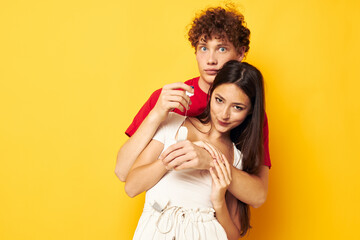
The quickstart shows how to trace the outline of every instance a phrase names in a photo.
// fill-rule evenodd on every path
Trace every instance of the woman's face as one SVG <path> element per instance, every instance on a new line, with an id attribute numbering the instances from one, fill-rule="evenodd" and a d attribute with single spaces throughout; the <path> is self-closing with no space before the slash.
<path id="1" fill-rule="evenodd" d="M 250 112 L 251 110 L 251 104 L 250 100 L 246 94 L 236 85 L 231 83 L 227 83 L 219 85 L 214 91 L 211 98 L 210 109 L 211 120 L 216 130 L 221 133 L 228 133 L 228 132 L 242 123 Z"/>

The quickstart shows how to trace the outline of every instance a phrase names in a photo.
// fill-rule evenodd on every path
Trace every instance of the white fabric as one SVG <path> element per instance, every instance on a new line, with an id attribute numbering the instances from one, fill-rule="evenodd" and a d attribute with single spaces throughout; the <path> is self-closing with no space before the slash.
<path id="1" fill-rule="evenodd" d="M 144 209 L 133 239 L 227 239 L 225 231 L 214 216 L 214 210 L 210 199 L 212 179 L 208 170 L 192 170 L 170 171 L 153 187 L 147 191 L 146 196 Z M 176 142 L 175 137 L 178 130 L 185 118 L 175 113 L 170 113 L 168 118 L 161 126 L 158 130 L 153 139 L 162 142 L 165 149 Z M 241 152 L 234 146 L 234 166 L 241 170 Z"/>

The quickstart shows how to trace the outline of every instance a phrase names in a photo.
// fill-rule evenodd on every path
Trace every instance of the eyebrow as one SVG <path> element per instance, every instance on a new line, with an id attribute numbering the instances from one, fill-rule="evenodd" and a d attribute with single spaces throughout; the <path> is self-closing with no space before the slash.
<path id="1" fill-rule="evenodd" d="M 243 105 L 241 106 L 247 107 L 247 105 L 243 103 L 235 102 L 231 103 L 237 105 Z M 226 99 L 219 94 L 217 93 L 216 92 L 215 97 L 218 97 L 222 99 Z"/>

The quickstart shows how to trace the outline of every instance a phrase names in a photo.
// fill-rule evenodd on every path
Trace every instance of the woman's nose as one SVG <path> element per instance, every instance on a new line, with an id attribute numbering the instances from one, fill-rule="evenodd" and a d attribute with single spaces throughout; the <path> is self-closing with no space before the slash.
<path id="1" fill-rule="evenodd" d="M 230 116 L 230 112 L 228 107 L 224 107 L 222 114 L 222 118 L 224 119 L 228 119 Z"/>

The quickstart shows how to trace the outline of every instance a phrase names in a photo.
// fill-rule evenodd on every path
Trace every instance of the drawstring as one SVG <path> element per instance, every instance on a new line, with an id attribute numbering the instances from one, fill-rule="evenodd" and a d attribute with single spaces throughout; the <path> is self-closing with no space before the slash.
<path id="1" fill-rule="evenodd" d="M 174 225 L 174 221 L 176 221 L 176 213 L 180 210 L 179 208 L 174 206 L 175 207 L 169 207 L 162 210 L 161 210 L 160 214 L 156 223 L 156 226 L 159 232 L 163 234 L 165 234 L 169 233 L 172 229 Z M 170 217 L 168 219 L 171 221 L 170 228 L 167 230 L 162 231 L 159 226 L 160 221 L 165 213 L 170 211 L 171 210 L 175 210 L 170 213 Z M 167 223 L 166 226 L 168 225 Z"/>
<path id="2" fill-rule="evenodd" d="M 156 227 L 159 232 L 163 234 L 168 234 L 179 221 L 185 225 L 182 232 L 186 240 L 187 239 L 186 235 L 186 231 L 192 219 L 196 219 L 201 218 L 202 222 L 205 222 L 201 215 L 201 213 L 207 214 L 212 213 L 212 216 L 214 216 L 214 210 L 210 208 L 211 209 L 190 209 L 188 210 L 181 207 L 175 206 L 166 206 L 162 209 L 159 208 L 159 204 L 155 203 L 151 205 L 154 210 L 160 213 L 156 222 Z M 196 228 L 193 230 L 193 235 L 191 239 L 195 239 L 194 237 L 195 233 L 195 229 L 197 233 L 197 239 L 200 239 L 200 230 L 198 224 L 193 224 L 191 225 Z M 165 227 L 168 227 L 165 229 L 161 228 L 160 223 L 163 219 L 166 214 L 169 214 Z M 212 218 L 207 221 L 210 221 L 214 218 Z M 195 214 L 199 214 L 196 217 Z M 170 225 L 168 224 L 170 220 Z"/>

